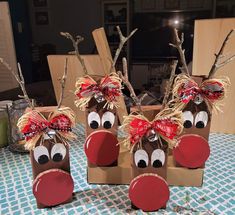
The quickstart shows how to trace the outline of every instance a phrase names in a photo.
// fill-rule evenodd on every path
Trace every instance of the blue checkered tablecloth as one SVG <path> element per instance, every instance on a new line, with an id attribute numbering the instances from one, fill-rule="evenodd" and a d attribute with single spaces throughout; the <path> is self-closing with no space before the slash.
<path id="1" fill-rule="evenodd" d="M 89 185 L 86 180 L 86 159 L 83 151 L 84 135 L 84 128 L 79 124 L 76 129 L 79 141 L 75 143 L 71 143 L 71 169 L 73 178 L 75 182 L 74 199 L 71 203 L 48 209 L 37 209 L 36 202 L 31 190 L 32 176 L 31 167 L 28 155 L 13 154 L 6 148 L 0 150 L 0 215 L 12 214 L 16 215 L 39 214 L 125 214 L 141 214 L 144 212 L 131 210 L 130 202 L 128 198 L 128 186 L 122 185 L 117 186 L 103 185 Z M 156 214 L 222 214 L 235 215 L 235 135 L 219 134 L 211 134 L 209 142 L 211 149 L 211 155 L 206 164 L 206 168 L 204 176 L 204 182 L 202 188 L 192 187 L 178 187 L 174 186 L 170 187 L 171 196 L 167 206 L 166 210 L 161 210 Z"/>

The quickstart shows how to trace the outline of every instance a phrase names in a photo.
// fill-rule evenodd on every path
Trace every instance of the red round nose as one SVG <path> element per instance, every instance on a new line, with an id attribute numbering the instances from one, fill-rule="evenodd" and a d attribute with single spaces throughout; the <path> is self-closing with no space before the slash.
<path id="1" fill-rule="evenodd" d="M 202 137 L 198 135 L 188 134 L 189 135 L 184 135 L 180 137 L 179 143 L 173 150 L 173 155 L 175 160 L 181 165 L 188 168 L 197 168 L 203 166 L 210 154 L 210 148 L 208 143 L 207 140 Z"/>
<path id="2" fill-rule="evenodd" d="M 155 174 L 144 174 L 139 176 L 138 176 L 131 181 L 129 189 L 129 197 L 133 204 L 138 208 L 143 210 L 144 211 L 155 211 L 165 206 L 166 206 L 166 204 L 169 199 L 170 194 L 168 185 L 166 181 L 161 177 Z"/>
<path id="3" fill-rule="evenodd" d="M 109 165 L 113 163 L 118 159 L 120 145 L 119 147 L 118 142 L 116 135 L 115 137 L 111 132 L 103 131 L 98 131 L 89 135 L 86 140 L 84 147 L 85 153 L 87 157 L 88 160 L 93 164 L 100 166 L 105 166 Z"/>
<path id="4" fill-rule="evenodd" d="M 33 186 L 33 193 L 39 203 L 49 207 L 53 206 L 58 205 L 67 201 L 72 195 L 74 187 L 74 183 L 72 178 L 70 174 L 62 170 L 58 169 L 51 169 L 46 171 L 39 174 L 34 181 Z"/>

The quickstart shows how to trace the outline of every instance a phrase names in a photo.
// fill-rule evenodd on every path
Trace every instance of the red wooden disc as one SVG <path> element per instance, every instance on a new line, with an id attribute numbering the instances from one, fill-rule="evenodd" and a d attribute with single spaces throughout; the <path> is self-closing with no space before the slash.
<path id="1" fill-rule="evenodd" d="M 139 176 L 138 176 L 131 181 L 129 191 L 129 197 L 133 204 L 138 208 L 143 210 L 144 211 L 155 211 L 165 206 L 166 206 L 166 204 L 169 199 L 170 194 L 168 185 L 166 181 L 161 177 L 155 174 L 144 174 Z"/>
<path id="2" fill-rule="evenodd" d="M 112 134 L 111 132 L 103 131 L 98 131 L 89 135 L 86 140 L 84 147 L 85 153 L 87 157 L 88 160 L 93 164 L 100 166 L 105 166 L 109 165 L 113 163 L 118 159 L 119 151 L 119 147 L 117 137 Z"/>
<path id="3" fill-rule="evenodd" d="M 207 140 L 202 137 L 198 135 L 190 134 L 186 135 L 184 135 L 180 137 L 179 144 L 173 150 L 173 155 L 175 160 L 181 165 L 188 168 L 197 168 L 203 166 L 210 154 L 210 148 L 208 143 Z"/>
<path id="4" fill-rule="evenodd" d="M 36 198 L 38 202 L 46 206 L 53 206 L 58 205 L 65 202 L 66 201 L 71 197 L 73 192 L 74 186 L 73 180 L 70 174 L 62 170 L 58 169 L 51 169 L 46 171 L 39 174 L 34 181 L 33 186 L 33 193 Z"/>

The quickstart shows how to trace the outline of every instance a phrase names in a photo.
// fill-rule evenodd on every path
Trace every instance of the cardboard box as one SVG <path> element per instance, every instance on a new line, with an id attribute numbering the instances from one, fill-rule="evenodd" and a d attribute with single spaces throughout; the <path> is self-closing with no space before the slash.
<path id="1" fill-rule="evenodd" d="M 161 105 L 145 105 L 141 106 L 141 107 L 145 117 L 150 121 L 152 121 L 155 117 L 157 113 L 161 110 Z M 133 112 L 138 111 L 137 107 L 135 106 L 134 106 L 130 108 L 130 111 Z"/>
<path id="2" fill-rule="evenodd" d="M 95 184 L 129 184 L 132 179 L 133 179 L 132 174 L 132 170 L 131 166 L 132 160 L 132 156 L 128 149 L 121 145 L 119 157 L 117 166 L 109 167 L 96 167 L 91 165 L 87 167 L 87 179 L 88 183 Z M 190 169 L 178 166 L 175 162 L 173 158 L 171 150 L 169 150 L 167 165 L 167 180 L 169 185 L 182 186 L 202 186 L 203 180 L 204 168 Z M 159 111 L 161 109 L 161 105 L 153 105 L 151 106 L 142 106 L 142 109 L 146 118 L 153 120 L 155 116 Z M 137 111 L 136 107 L 132 107 L 130 111 Z M 120 138 L 119 141 L 123 141 Z"/>
<path id="3" fill-rule="evenodd" d="M 118 166 L 112 167 L 87 167 L 87 179 L 88 183 L 95 184 L 129 184 L 132 179 L 131 170 L 132 170 L 131 165 L 131 153 L 125 147 L 121 147 Z M 204 168 L 191 169 L 180 167 L 176 167 L 172 157 L 170 154 L 168 157 L 167 179 L 168 185 L 179 186 L 195 186 L 199 187 L 203 185 L 203 180 Z"/>

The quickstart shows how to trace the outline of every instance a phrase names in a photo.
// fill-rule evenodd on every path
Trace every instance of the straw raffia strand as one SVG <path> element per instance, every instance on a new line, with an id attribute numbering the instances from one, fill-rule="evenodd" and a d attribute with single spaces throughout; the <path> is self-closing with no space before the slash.
<path id="1" fill-rule="evenodd" d="M 223 104 L 221 101 L 225 98 L 228 91 L 228 87 L 231 85 L 230 81 L 228 77 L 224 77 L 224 78 L 213 79 L 209 79 L 205 80 L 201 83 L 201 86 L 205 84 L 207 82 L 217 82 L 221 83 L 224 89 L 224 94 L 218 100 L 214 101 L 213 102 L 208 99 L 205 97 L 204 96 L 204 100 L 207 105 L 210 112 L 214 109 L 215 113 L 222 112 L 221 107 Z M 181 74 L 177 76 L 174 82 L 174 84 L 172 92 L 172 100 L 168 103 L 173 104 L 174 104 L 174 109 L 178 110 L 182 110 L 186 107 L 187 103 L 183 103 L 178 96 L 178 92 L 180 87 L 183 85 L 187 84 L 189 81 L 192 82 L 196 83 L 192 78 L 186 75 L 182 74 Z"/>
<path id="2" fill-rule="evenodd" d="M 159 120 L 168 119 L 172 121 L 176 124 L 178 125 L 177 136 L 183 131 L 183 118 L 182 111 L 178 110 L 173 107 L 174 108 L 166 108 L 161 111 L 158 113 L 153 121 Z M 160 135 L 164 140 L 168 142 L 169 148 L 172 148 L 176 146 L 178 141 L 177 138 L 177 137 L 172 140 L 168 138 L 163 135 Z"/>
<path id="3" fill-rule="evenodd" d="M 76 90 L 75 91 L 75 95 L 76 95 L 80 92 L 82 84 L 87 83 L 88 79 L 89 80 L 91 84 L 96 84 L 96 82 L 93 78 L 88 75 L 85 76 L 80 78 L 76 81 L 75 86 Z M 86 97 L 81 98 L 75 97 L 75 106 L 82 110 L 84 110 L 87 105 L 92 98 L 93 97 L 93 93 L 90 93 L 90 95 Z"/>
<path id="4" fill-rule="evenodd" d="M 123 124 L 121 127 L 122 130 L 127 134 L 128 134 L 127 137 L 119 144 L 123 144 L 126 147 L 132 152 L 135 145 L 131 145 L 130 138 L 131 138 L 129 134 L 130 134 L 130 128 L 131 130 L 130 124 L 133 120 L 137 118 L 137 119 L 144 120 L 152 124 L 154 121 L 159 120 L 169 119 L 178 125 L 178 129 L 177 134 L 178 135 L 182 132 L 183 128 L 183 121 L 182 112 L 177 110 L 173 108 L 167 108 L 158 113 L 153 121 L 150 121 L 144 116 L 135 112 L 131 113 L 129 116 L 125 116 L 124 119 Z M 159 133 L 158 135 L 166 141 L 168 142 L 170 148 L 172 148 L 177 145 L 177 140 L 175 139 L 172 140 Z M 142 147 L 142 143 L 138 143 L 140 148 Z"/>
<path id="5" fill-rule="evenodd" d="M 32 110 L 22 115 L 19 119 L 17 125 L 20 131 L 27 125 L 30 119 L 32 119 L 36 121 L 39 121 L 39 118 L 41 118 L 45 119 L 45 117 L 37 111 L 36 110 Z M 29 140 L 24 143 L 24 147 L 28 150 L 30 150 L 34 149 L 35 146 L 39 139 L 40 139 L 42 132 L 41 132 L 34 136 Z"/>

